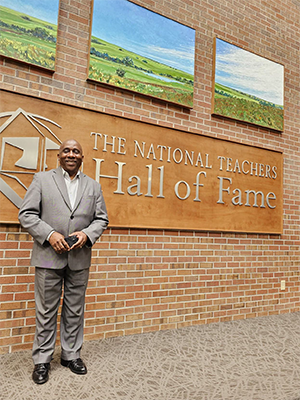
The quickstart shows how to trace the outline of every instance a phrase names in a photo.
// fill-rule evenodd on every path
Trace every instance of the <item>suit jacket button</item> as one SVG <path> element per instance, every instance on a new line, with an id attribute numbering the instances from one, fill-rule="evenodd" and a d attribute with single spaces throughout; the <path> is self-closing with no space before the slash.
<path id="1" fill-rule="evenodd" d="M 71 214 L 70 219 L 74 219 L 74 216 L 72 215 Z"/>

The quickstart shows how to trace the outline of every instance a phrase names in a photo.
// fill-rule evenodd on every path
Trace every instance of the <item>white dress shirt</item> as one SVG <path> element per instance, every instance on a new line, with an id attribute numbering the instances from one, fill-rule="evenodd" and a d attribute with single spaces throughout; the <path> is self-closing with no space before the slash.
<path id="1" fill-rule="evenodd" d="M 76 175 L 72 180 L 70 177 L 68 173 L 68 172 L 63 169 L 62 169 L 69 197 L 72 209 L 74 208 L 74 206 L 77 194 L 78 188 L 79 179 L 80 171 L 78 171 Z"/>

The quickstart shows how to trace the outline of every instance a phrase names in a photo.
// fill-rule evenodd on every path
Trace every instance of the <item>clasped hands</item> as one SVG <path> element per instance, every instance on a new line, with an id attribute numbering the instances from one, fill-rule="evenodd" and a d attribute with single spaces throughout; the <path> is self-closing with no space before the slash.
<path id="1" fill-rule="evenodd" d="M 87 236 L 84 232 L 80 231 L 78 231 L 71 234 L 72 237 L 73 235 L 77 236 L 78 240 L 75 244 L 70 247 L 69 246 L 65 240 L 63 235 L 58 232 L 53 232 L 48 240 L 50 244 L 55 251 L 56 253 L 60 254 L 74 249 L 81 248 L 84 246 L 87 241 Z"/>

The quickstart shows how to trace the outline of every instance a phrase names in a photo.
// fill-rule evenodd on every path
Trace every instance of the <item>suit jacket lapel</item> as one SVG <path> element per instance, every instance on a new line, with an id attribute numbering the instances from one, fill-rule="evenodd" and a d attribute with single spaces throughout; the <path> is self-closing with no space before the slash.
<path id="1" fill-rule="evenodd" d="M 79 204 L 81 200 L 86 187 L 87 183 L 86 175 L 85 175 L 81 172 L 79 176 L 79 180 L 77 194 L 75 202 L 73 211 L 75 211 Z"/>
<path id="2" fill-rule="evenodd" d="M 72 211 L 72 207 L 71 206 L 70 201 L 65 182 L 61 168 L 60 167 L 54 170 L 53 171 L 53 178 L 65 202 L 71 211 Z"/>

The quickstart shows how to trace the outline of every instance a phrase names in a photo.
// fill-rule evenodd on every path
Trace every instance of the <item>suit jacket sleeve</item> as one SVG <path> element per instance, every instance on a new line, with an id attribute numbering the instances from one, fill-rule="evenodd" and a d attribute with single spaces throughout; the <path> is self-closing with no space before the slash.
<path id="1" fill-rule="evenodd" d="M 42 245 L 46 240 L 51 231 L 55 230 L 54 228 L 40 218 L 41 213 L 42 193 L 40 179 L 41 178 L 40 174 L 35 174 L 32 182 L 27 191 L 20 208 L 19 213 L 19 220 L 24 229 L 26 229 L 33 237 L 36 240 Z"/>

